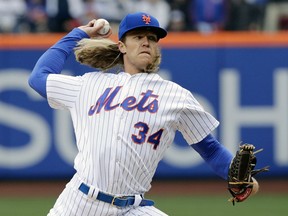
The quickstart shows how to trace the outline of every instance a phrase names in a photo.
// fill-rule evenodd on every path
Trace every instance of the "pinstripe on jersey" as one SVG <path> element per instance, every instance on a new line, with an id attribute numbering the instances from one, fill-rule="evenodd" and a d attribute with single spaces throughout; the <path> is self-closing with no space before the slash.
<path id="1" fill-rule="evenodd" d="M 79 151 L 75 160 L 75 168 L 81 180 L 100 189 L 101 191 L 117 195 L 124 195 L 143 194 L 149 190 L 151 181 L 159 162 L 163 157 L 165 151 L 173 141 L 176 130 L 180 131 L 189 144 L 197 143 L 210 133 L 219 124 L 217 120 L 204 110 L 189 91 L 170 81 L 164 80 L 157 74 L 140 73 L 133 75 L 122 72 L 118 74 L 95 72 L 76 77 L 58 74 L 49 74 L 47 82 L 47 95 L 50 106 L 57 109 L 66 109 L 70 111 L 76 135 L 77 145 Z"/>

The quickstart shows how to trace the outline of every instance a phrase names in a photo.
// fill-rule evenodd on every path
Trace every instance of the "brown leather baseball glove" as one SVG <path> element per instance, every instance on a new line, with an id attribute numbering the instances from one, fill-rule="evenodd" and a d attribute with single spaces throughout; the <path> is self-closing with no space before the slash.
<path id="1" fill-rule="evenodd" d="M 269 166 L 259 169 L 254 169 L 256 165 L 257 160 L 255 154 L 263 150 L 263 149 L 257 150 L 259 151 L 254 151 L 255 147 L 251 144 L 244 144 L 240 146 L 240 147 L 231 163 L 229 170 L 228 177 L 228 189 L 232 196 L 233 197 L 229 199 L 235 206 L 235 202 L 241 202 L 245 200 L 252 194 L 253 188 L 255 185 L 253 181 L 255 175 L 261 172 L 268 171 Z M 258 183 L 256 181 L 257 185 L 258 187 Z"/>

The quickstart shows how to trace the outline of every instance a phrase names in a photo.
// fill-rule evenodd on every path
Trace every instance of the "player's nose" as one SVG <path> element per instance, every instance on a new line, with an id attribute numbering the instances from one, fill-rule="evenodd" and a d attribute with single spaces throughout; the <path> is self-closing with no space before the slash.
<path id="1" fill-rule="evenodd" d="M 149 46 L 149 40 L 147 36 L 146 36 L 142 38 L 142 46 Z"/>

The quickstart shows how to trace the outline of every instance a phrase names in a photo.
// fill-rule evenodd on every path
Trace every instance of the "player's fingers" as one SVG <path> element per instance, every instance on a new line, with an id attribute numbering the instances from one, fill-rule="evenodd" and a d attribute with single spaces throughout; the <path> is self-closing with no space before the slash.
<path id="1" fill-rule="evenodd" d="M 94 19 L 90 21 L 89 22 L 86 26 L 89 27 L 93 27 L 95 22 L 96 22 L 96 19 Z"/>
<path id="2" fill-rule="evenodd" d="M 96 19 L 92 19 L 92 20 L 88 22 L 89 23 L 83 26 L 88 27 L 92 27 L 98 30 L 102 28 L 104 26 L 105 22 L 103 21 L 98 21 L 98 23 Z"/>
<path id="3" fill-rule="evenodd" d="M 97 36 L 97 32 L 101 27 L 102 26 L 97 27 L 99 26 L 95 27 L 94 24 L 96 23 L 96 19 L 94 19 L 90 21 L 85 25 L 77 27 L 87 33 L 90 37 L 94 37 Z"/>

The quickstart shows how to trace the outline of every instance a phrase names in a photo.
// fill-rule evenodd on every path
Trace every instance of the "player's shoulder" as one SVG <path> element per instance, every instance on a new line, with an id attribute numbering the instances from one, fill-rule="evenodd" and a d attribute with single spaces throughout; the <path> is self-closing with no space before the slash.
<path id="1" fill-rule="evenodd" d="M 158 74 L 157 74 L 160 78 L 161 82 L 162 82 L 166 85 L 174 89 L 179 90 L 179 91 L 188 93 L 190 91 L 188 90 L 176 82 L 172 80 L 166 79 L 166 78 L 161 76 Z"/>
<path id="2" fill-rule="evenodd" d="M 83 79 L 92 79 L 96 78 L 96 79 L 100 77 L 110 78 L 115 77 L 115 74 L 110 73 L 106 73 L 102 71 L 90 71 L 92 72 L 87 72 L 84 74 L 82 76 Z"/>

